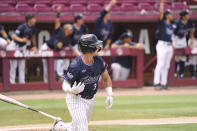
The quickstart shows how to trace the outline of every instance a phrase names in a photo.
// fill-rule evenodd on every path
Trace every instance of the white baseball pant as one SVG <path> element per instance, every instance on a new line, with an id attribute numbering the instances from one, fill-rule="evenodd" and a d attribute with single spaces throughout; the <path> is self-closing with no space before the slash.
<path id="1" fill-rule="evenodd" d="M 170 66 L 170 65 L 173 54 L 173 50 L 172 45 L 169 45 L 167 44 L 171 44 L 170 43 L 159 40 L 156 47 L 157 57 L 157 63 L 154 74 L 154 84 L 168 85 L 167 84 L 168 71 Z"/>
<path id="2" fill-rule="evenodd" d="M 195 55 L 193 56 L 189 56 L 189 64 L 191 65 L 195 65 L 193 66 L 197 65 L 197 56 Z M 197 39 L 195 38 L 193 42 L 193 45 L 194 49 L 197 48 Z M 190 39 L 189 42 L 190 44 Z"/>
<path id="3" fill-rule="evenodd" d="M 15 84 L 13 83 L 17 83 L 15 82 L 16 76 L 16 70 L 18 66 L 19 70 L 19 83 L 25 83 L 25 59 L 12 59 L 14 60 L 10 60 L 10 83 Z M 16 55 L 17 51 L 18 50 L 24 50 L 26 49 L 26 45 L 22 46 L 24 47 L 20 47 L 13 41 L 7 46 L 7 50 L 16 50 L 15 53 Z"/>
<path id="4" fill-rule="evenodd" d="M 72 118 L 72 131 L 88 131 L 88 123 L 90 119 L 92 112 L 94 104 L 94 98 L 92 99 L 87 99 L 81 98 L 81 96 L 80 95 L 76 95 L 74 94 L 68 93 L 66 97 L 66 101 L 68 109 Z"/>
<path id="5" fill-rule="evenodd" d="M 68 68 L 70 61 L 69 59 L 57 59 L 55 62 L 54 67 L 58 75 L 59 76 L 63 76 L 64 72 L 64 70 L 66 70 Z M 49 82 L 48 81 L 48 64 L 46 59 L 44 59 L 42 60 L 43 64 L 43 78 L 45 83 Z M 46 50 L 50 49 L 49 48 L 45 42 L 41 47 L 40 51 L 41 49 L 41 51 Z"/>
<path id="6" fill-rule="evenodd" d="M 5 39 L 0 37 L 0 49 L 6 49 L 6 48 L 8 44 L 8 43 Z"/>
<path id="7" fill-rule="evenodd" d="M 173 39 L 174 47 L 177 49 L 182 49 L 186 47 L 187 46 L 187 42 L 186 37 L 180 38 L 177 36 L 173 35 Z M 177 62 L 182 61 L 186 61 L 187 57 L 185 56 L 175 56 L 175 61 Z"/>
<path id="8" fill-rule="evenodd" d="M 111 67 L 112 69 L 112 76 L 113 80 L 127 80 L 130 73 L 130 69 L 128 68 L 123 67 L 123 66 L 118 63 L 112 63 Z"/>

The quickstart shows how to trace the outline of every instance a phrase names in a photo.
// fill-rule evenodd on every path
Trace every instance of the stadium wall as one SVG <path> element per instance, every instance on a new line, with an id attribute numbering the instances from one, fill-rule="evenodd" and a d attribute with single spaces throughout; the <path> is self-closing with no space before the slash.
<path id="1" fill-rule="evenodd" d="M 155 56 L 155 50 L 156 38 L 155 34 L 157 29 L 157 24 L 156 20 L 152 20 L 154 21 L 125 21 L 123 22 L 113 21 L 114 29 L 113 40 L 111 41 L 115 41 L 119 36 L 124 29 L 129 29 L 133 32 L 134 37 L 133 41 L 138 42 L 144 43 L 145 45 L 145 55 L 144 59 L 145 67 L 148 62 Z M 44 23 L 39 21 L 36 25 L 37 29 L 37 40 L 38 46 L 40 46 L 48 39 L 49 39 L 52 34 L 54 30 L 54 23 L 52 22 L 48 22 Z M 36 70 L 39 65 L 40 67 L 40 72 L 42 72 L 42 64 L 41 60 L 35 59 L 29 59 L 31 60 L 27 60 L 27 71 L 28 75 L 36 75 Z M 151 85 L 152 83 L 153 74 L 153 70 L 155 66 L 155 59 L 149 68 L 144 69 L 144 84 L 147 85 Z M 11 22 L 5 23 L 7 22 L 1 22 L 0 24 L 4 25 L 5 29 L 8 33 L 10 35 L 14 32 L 17 27 L 22 22 Z M 91 33 L 94 26 L 94 22 L 86 22 L 86 24 L 88 28 L 90 33 Z M 0 58 L 0 76 L 2 76 L 2 61 Z M 62 25 L 66 23 L 72 23 L 70 22 L 64 22 L 66 21 L 62 22 Z M 0 83 L 2 81 L 1 77 L 0 79 Z M 26 82 L 30 81 L 32 80 L 26 80 L 28 81 Z M 147 77 L 146 73 L 147 74 L 149 75 Z"/>

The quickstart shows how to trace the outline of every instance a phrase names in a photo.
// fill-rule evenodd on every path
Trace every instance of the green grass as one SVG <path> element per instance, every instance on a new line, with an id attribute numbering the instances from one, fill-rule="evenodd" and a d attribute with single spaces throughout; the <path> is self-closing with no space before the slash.
<path id="1" fill-rule="evenodd" d="M 105 98 L 95 98 L 95 105 L 92 116 L 92 121 L 101 120 L 114 120 L 133 119 L 156 118 L 180 117 L 186 117 L 197 116 L 197 95 L 171 95 L 167 96 L 123 96 L 114 98 L 114 104 L 112 109 L 108 110 L 105 109 Z M 8 104 L 0 101 L 0 126 L 31 124 L 52 123 L 53 121 L 46 117 L 33 112 L 14 105 Z M 69 114 L 65 103 L 65 99 L 44 99 L 42 100 L 22 100 L 21 102 L 28 105 L 45 112 L 53 115 L 62 117 L 65 122 L 72 121 Z"/>
<path id="2" fill-rule="evenodd" d="M 182 124 L 180 125 L 152 125 L 140 126 L 142 125 L 138 126 L 127 126 L 119 125 L 111 126 L 113 125 L 105 126 L 90 126 L 89 128 L 93 131 L 124 131 L 122 130 L 127 131 L 196 131 L 197 129 L 197 124 Z"/>

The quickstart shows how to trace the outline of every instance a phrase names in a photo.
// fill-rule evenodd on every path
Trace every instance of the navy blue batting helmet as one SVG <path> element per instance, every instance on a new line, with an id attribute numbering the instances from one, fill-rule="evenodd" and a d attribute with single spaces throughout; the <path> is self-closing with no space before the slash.
<path id="1" fill-rule="evenodd" d="M 97 35 L 91 34 L 85 34 L 87 35 L 82 35 L 78 42 L 80 49 L 83 53 L 90 53 L 95 52 L 99 47 L 100 51 L 103 47 L 103 41 L 98 40 L 96 36 Z"/>

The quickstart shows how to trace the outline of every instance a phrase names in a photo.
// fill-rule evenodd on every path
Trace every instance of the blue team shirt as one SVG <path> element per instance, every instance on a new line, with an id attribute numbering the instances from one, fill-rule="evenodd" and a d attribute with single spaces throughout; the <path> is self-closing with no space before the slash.
<path id="1" fill-rule="evenodd" d="M 4 26 L 0 25 L 0 31 L 4 30 Z"/>
<path id="2" fill-rule="evenodd" d="M 63 27 L 59 27 L 59 28 L 55 30 L 55 31 L 47 42 L 48 47 L 52 49 L 55 49 L 56 48 L 56 44 L 59 42 L 62 42 L 63 43 L 63 47 L 67 47 L 70 43 L 71 44 L 72 41 L 70 36 L 66 37 L 63 29 L 61 28 Z"/>
<path id="3" fill-rule="evenodd" d="M 0 25 L 0 32 L 3 30 L 4 30 L 4 26 Z M 1 33 L 0 33 L 0 37 L 3 37 Z"/>
<path id="4" fill-rule="evenodd" d="M 126 68 L 131 68 L 132 64 L 132 56 L 117 56 L 119 57 L 115 57 L 113 61 L 113 62 L 118 63 L 122 66 Z M 114 44 L 119 45 L 123 45 L 124 44 L 122 40 L 118 40 L 114 42 Z M 130 46 L 131 45 L 133 46 L 137 44 L 134 42 L 130 42 Z"/>
<path id="5" fill-rule="evenodd" d="M 78 41 L 83 34 L 87 34 L 88 32 L 88 30 L 85 24 L 81 25 L 80 29 L 77 29 L 75 25 L 73 24 L 72 28 L 73 27 L 72 41 L 72 45 L 74 45 L 78 43 Z"/>
<path id="6" fill-rule="evenodd" d="M 186 24 L 183 23 L 181 19 L 177 19 L 174 24 L 176 25 L 176 30 L 175 28 L 174 34 L 180 38 L 182 38 L 187 36 L 190 29 L 194 28 L 194 25 L 191 19 L 190 18 Z"/>
<path id="7" fill-rule="evenodd" d="M 174 27 L 173 24 L 169 24 L 166 22 L 164 21 L 166 20 L 160 20 L 158 21 L 159 35 L 159 40 L 165 41 L 166 42 L 170 42 L 171 44 L 172 40 L 172 36 L 174 31 Z"/>
<path id="8" fill-rule="evenodd" d="M 112 39 L 113 27 L 111 21 L 108 21 L 106 24 L 103 20 L 104 16 L 109 12 L 105 10 L 102 10 L 99 17 L 98 17 L 94 26 L 93 33 L 97 36 L 99 40 L 106 41 L 108 39 Z"/>
<path id="9" fill-rule="evenodd" d="M 29 27 L 28 26 L 25 22 L 24 24 L 19 25 L 16 30 L 15 33 L 18 37 L 22 38 L 26 37 L 28 40 L 32 40 L 31 39 L 34 34 L 36 34 L 36 27 L 35 26 Z M 19 42 L 15 41 L 15 43 L 19 45 L 21 47 L 25 45 L 27 43 Z"/>
<path id="10" fill-rule="evenodd" d="M 197 25 L 195 25 L 195 27 L 194 38 L 197 39 Z"/>
<path id="11" fill-rule="evenodd" d="M 83 92 L 82 92 L 79 94 L 83 97 L 86 97 L 93 98 L 97 91 L 98 87 L 98 82 L 99 78 L 103 72 L 105 72 L 107 65 L 101 57 L 97 56 L 94 57 L 94 61 L 92 65 L 90 66 L 83 63 L 81 56 L 79 56 L 69 65 L 68 69 L 64 75 L 64 79 L 71 84 L 71 86 L 73 85 L 76 80 L 77 83 L 82 82 L 85 84 L 85 88 Z"/>

